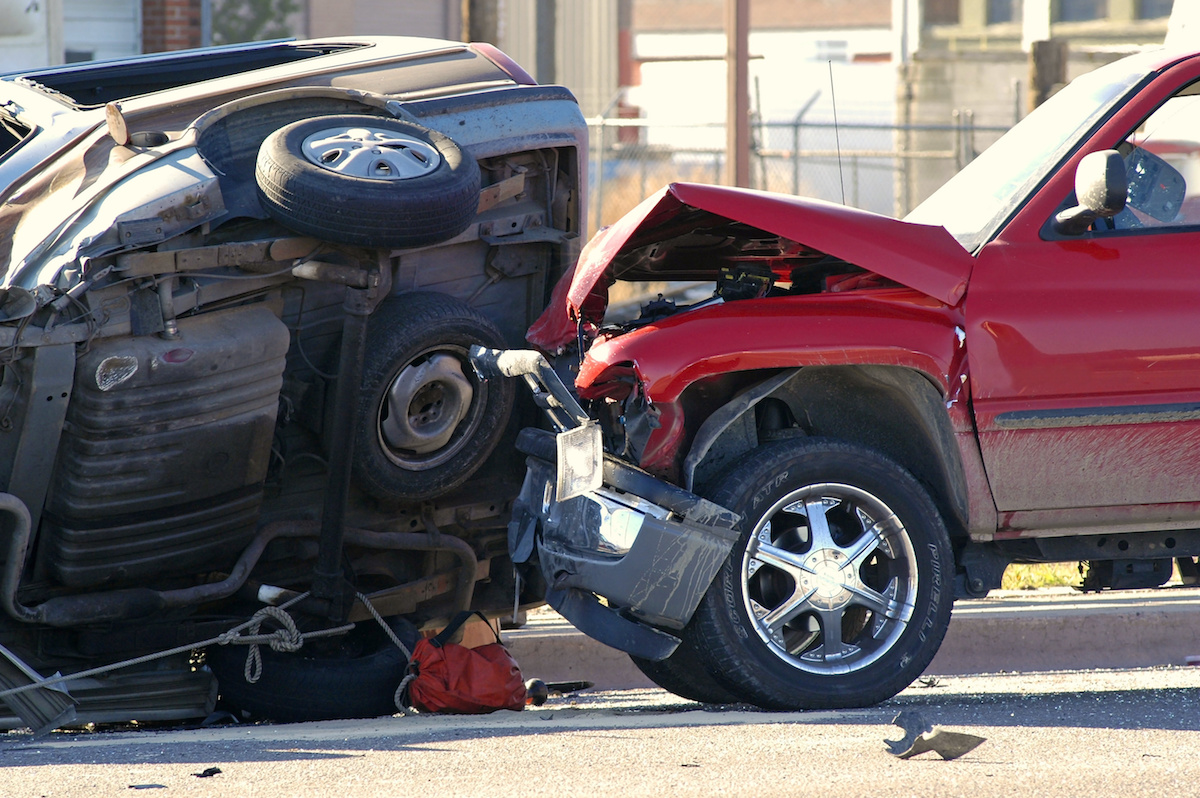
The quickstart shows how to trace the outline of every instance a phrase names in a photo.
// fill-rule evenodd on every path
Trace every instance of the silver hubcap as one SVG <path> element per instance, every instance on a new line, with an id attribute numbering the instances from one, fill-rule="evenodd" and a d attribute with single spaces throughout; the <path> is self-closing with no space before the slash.
<path id="1" fill-rule="evenodd" d="M 478 413 L 472 414 L 473 400 L 481 404 L 486 387 L 473 385 L 465 375 L 461 360 L 451 353 L 435 352 L 412 362 L 400 370 L 386 392 L 380 414 L 379 432 L 384 451 L 392 462 L 410 469 L 432 468 L 450 458 L 478 424 Z M 457 443 L 446 449 L 460 431 Z M 459 430 L 464 421 L 471 429 Z"/>
<path id="2" fill-rule="evenodd" d="M 436 148 L 420 139 L 380 128 L 355 127 L 351 128 L 330 128 L 313 133 L 304 140 L 302 150 L 306 158 L 317 166 L 349 176 L 385 180 L 405 180 L 429 174 L 438 167 L 441 157 Z"/>
<path id="3" fill-rule="evenodd" d="M 898 518 L 878 497 L 851 485 L 824 483 L 802 488 L 784 497 L 763 516 L 742 558 L 742 589 L 744 603 L 758 635 L 776 655 L 792 666 L 807 672 L 826 674 L 846 673 L 868 666 L 892 648 L 912 619 L 918 584 L 916 556 L 908 532 Z"/>

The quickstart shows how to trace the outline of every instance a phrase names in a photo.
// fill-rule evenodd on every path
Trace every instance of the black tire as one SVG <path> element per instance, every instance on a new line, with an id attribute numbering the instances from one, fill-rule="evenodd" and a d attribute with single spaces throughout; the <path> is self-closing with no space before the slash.
<path id="1" fill-rule="evenodd" d="M 407 501 L 434 498 L 462 484 L 484 463 L 504 433 L 513 404 L 515 390 L 511 379 L 481 381 L 468 362 L 468 350 L 473 343 L 490 348 L 505 348 L 501 334 L 487 318 L 455 298 L 439 293 L 413 292 L 387 299 L 375 312 L 369 322 L 354 442 L 353 472 L 356 484 L 369 494 L 385 500 Z"/>
<path id="2" fill-rule="evenodd" d="M 296 653 L 280 653 L 261 645 L 262 670 L 260 679 L 254 683 L 246 682 L 244 669 L 249 648 L 241 645 L 213 646 L 206 649 L 206 661 L 217 679 L 221 707 L 234 713 L 254 719 L 284 722 L 376 717 L 394 714 L 399 711 L 394 702 L 395 691 L 405 676 L 408 662 L 401 650 L 371 620 L 337 640 L 310 640 Z M 414 626 L 398 619 L 391 619 L 393 629 L 411 652 L 419 636 Z"/>
<path id="3" fill-rule="evenodd" d="M 657 661 L 649 660 L 630 655 L 632 662 L 646 677 L 663 689 L 685 699 L 707 704 L 735 704 L 744 701 L 720 684 L 706 669 L 700 657 L 685 637 L 674 653 L 665 660 Z"/>
<path id="4" fill-rule="evenodd" d="M 804 439 L 764 445 L 739 460 L 709 494 L 714 501 L 743 515 L 741 536 L 702 602 L 693 621 L 693 643 L 718 682 L 763 708 L 787 710 L 870 706 L 891 697 L 914 681 L 932 660 L 948 627 L 953 599 L 953 556 L 946 528 L 928 493 L 904 468 L 874 450 L 834 440 Z"/>
<path id="5" fill-rule="evenodd" d="M 481 177 L 475 160 L 446 136 L 410 122 L 368 115 L 339 115 L 310 118 L 284 126 L 265 138 L 259 150 L 255 170 L 260 202 L 269 215 L 288 228 L 327 241 L 372 247 L 413 247 L 435 244 L 458 235 L 473 221 L 478 205 Z M 358 137 L 337 150 L 333 134 L 340 130 Z M 382 154 L 371 163 L 361 160 L 368 151 Z M 339 154 L 355 153 L 353 163 Z M 405 171 L 406 164 L 412 164 L 411 176 Z"/>

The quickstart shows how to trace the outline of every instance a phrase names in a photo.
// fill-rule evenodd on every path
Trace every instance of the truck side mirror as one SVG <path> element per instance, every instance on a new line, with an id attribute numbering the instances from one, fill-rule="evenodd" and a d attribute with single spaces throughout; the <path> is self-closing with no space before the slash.
<path id="1" fill-rule="evenodd" d="M 1097 218 L 1112 218 L 1125 208 L 1128 191 L 1128 180 L 1124 160 L 1115 149 L 1089 153 L 1078 164 L 1075 179 L 1075 193 L 1079 204 L 1056 214 L 1054 225 L 1056 232 L 1067 235 L 1078 235 L 1084 233 Z"/>

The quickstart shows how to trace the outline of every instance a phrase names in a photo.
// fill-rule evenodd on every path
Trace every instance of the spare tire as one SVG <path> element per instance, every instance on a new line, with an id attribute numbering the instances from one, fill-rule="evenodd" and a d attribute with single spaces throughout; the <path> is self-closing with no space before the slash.
<path id="1" fill-rule="evenodd" d="M 387 299 L 369 320 L 355 432 L 353 472 L 357 486 L 379 499 L 404 501 L 434 498 L 462 484 L 482 465 L 504 433 L 516 393 L 511 379 L 481 381 L 468 362 L 469 347 L 476 344 L 489 348 L 506 348 L 501 334 L 488 319 L 464 303 L 448 295 L 430 292 L 410 292 Z"/>
<path id="2" fill-rule="evenodd" d="M 460 234 L 471 222 L 477 210 L 481 179 L 477 163 L 452 140 L 437 132 L 408 121 L 368 115 L 335 115 L 307 119 L 284 126 L 267 137 L 259 148 L 255 171 L 260 202 L 271 217 L 292 230 L 327 241 L 372 247 L 413 247 L 435 244 Z"/>
<path id="3" fill-rule="evenodd" d="M 285 722 L 377 717 L 396 713 L 395 692 L 405 675 L 408 664 L 406 656 L 374 622 L 367 622 L 340 638 L 310 640 L 296 653 L 275 652 L 265 645 L 261 645 L 262 669 L 258 682 L 250 683 L 244 678 L 248 648 L 242 645 L 212 646 L 206 649 L 206 662 L 216 677 L 221 705 L 243 716 Z M 420 635 L 411 623 L 399 617 L 388 619 L 388 624 L 411 652 Z"/>

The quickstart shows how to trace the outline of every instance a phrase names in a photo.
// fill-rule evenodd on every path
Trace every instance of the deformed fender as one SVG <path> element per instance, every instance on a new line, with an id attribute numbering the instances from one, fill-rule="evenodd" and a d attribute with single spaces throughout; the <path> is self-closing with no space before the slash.
<path id="1" fill-rule="evenodd" d="M 797 375 L 798 368 L 781 372 L 740 392 L 731 400 L 708 416 L 698 429 L 683 465 L 683 482 L 686 489 L 693 490 L 695 470 L 725 430 L 761 401 Z"/>
<path id="2" fill-rule="evenodd" d="M 960 311 L 909 289 L 899 289 L 744 300 L 684 312 L 623 335 L 598 340 L 588 352 L 575 384 L 584 399 L 613 395 L 617 387 L 629 388 L 632 374 L 643 397 L 653 404 L 659 426 L 652 431 L 639 455 L 641 468 L 690 488 L 706 480 L 707 458 L 722 448 L 721 435 L 768 396 L 785 401 L 807 434 L 841 438 L 877 449 L 901 463 L 930 488 L 952 529 L 983 540 L 995 531 L 996 512 L 980 457 L 970 412 L 965 341 Z M 759 377 L 699 419 L 684 418 L 690 392 L 696 387 L 738 372 Z"/>

